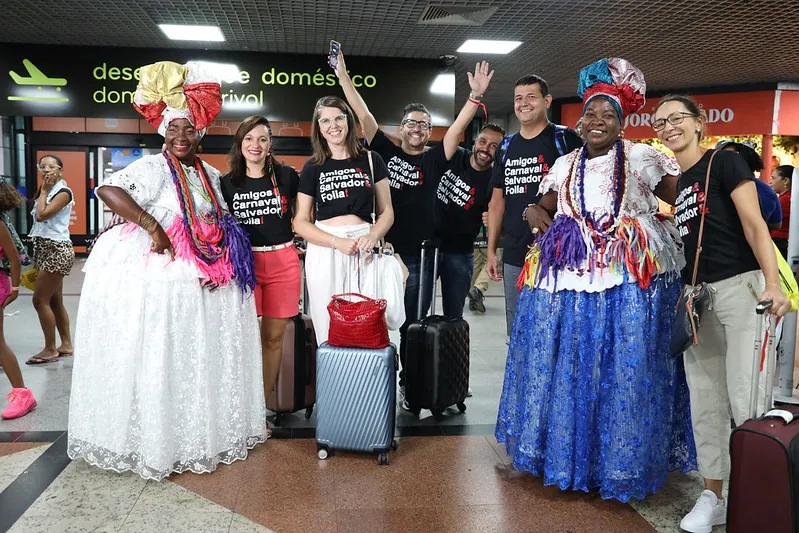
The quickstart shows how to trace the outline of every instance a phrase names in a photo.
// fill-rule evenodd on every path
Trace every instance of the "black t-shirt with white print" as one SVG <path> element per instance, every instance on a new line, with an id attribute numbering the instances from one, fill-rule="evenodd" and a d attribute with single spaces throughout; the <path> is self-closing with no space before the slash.
<path id="1" fill-rule="evenodd" d="M 259 178 L 245 177 L 241 188 L 235 185 L 230 174 L 223 176 L 220 183 L 223 196 L 231 213 L 247 232 L 252 246 L 273 246 L 291 241 L 294 235 L 291 223 L 293 208 L 296 197 L 299 177 L 293 167 L 277 164 L 275 168 L 275 184 L 269 176 Z M 277 184 L 277 190 L 273 187 Z"/>
<path id="2" fill-rule="evenodd" d="M 714 282 L 760 268 L 755 256 L 745 237 L 742 224 L 730 195 L 740 183 L 754 179 L 745 160 L 736 152 L 720 150 L 714 158 L 711 169 L 703 238 L 697 278 L 697 282 Z M 675 222 L 683 239 L 686 262 L 682 277 L 685 283 L 691 283 L 696 254 L 702 202 L 703 204 L 706 174 L 712 151 L 707 151 L 695 165 L 683 172 L 679 179 L 675 215 Z"/>
<path id="3" fill-rule="evenodd" d="M 342 160 L 328 159 L 320 166 L 309 159 L 302 169 L 299 182 L 299 192 L 315 197 L 315 218 L 320 221 L 343 215 L 353 214 L 370 223 L 375 200 L 374 190 L 372 184 L 387 178 L 389 173 L 383 160 L 379 154 L 372 152 L 374 172 L 373 180 L 370 179 L 370 167 L 367 152 L 356 158 L 349 158 Z"/>
<path id="4" fill-rule="evenodd" d="M 479 172 L 473 168 L 470 161 L 471 151 L 459 148 L 448 163 L 443 150 L 435 150 L 437 162 L 445 168 L 436 190 L 436 219 L 435 236 L 441 244 L 441 251 L 452 253 L 473 253 L 474 241 L 482 226 L 482 214 L 487 208 L 492 188 L 490 184 L 491 168 Z"/>
<path id="5" fill-rule="evenodd" d="M 503 262 L 519 267 L 523 266 L 526 253 L 534 239 L 529 226 L 522 218 L 523 211 L 530 204 L 536 203 L 540 200 L 539 189 L 540 182 L 560 155 L 555 145 L 555 124 L 550 124 L 537 136 L 531 139 L 526 139 L 517 133 L 512 138 L 505 153 L 501 148 L 497 150 L 497 156 L 493 167 L 492 184 L 494 188 L 501 189 L 505 198 L 505 211 L 503 223 L 504 242 Z M 569 129 L 564 132 L 566 154 L 582 146 L 582 141 L 574 131 Z"/>
<path id="6" fill-rule="evenodd" d="M 391 243 L 397 253 L 418 256 L 420 252 L 420 245 L 423 240 L 433 238 L 435 187 L 442 171 L 437 169 L 435 162 L 435 147 L 418 155 L 409 155 L 391 141 L 382 131 L 378 129 L 369 146 L 381 155 L 385 161 L 389 172 L 392 202 L 394 213 L 394 222 L 386 237 L 387 241 Z"/>

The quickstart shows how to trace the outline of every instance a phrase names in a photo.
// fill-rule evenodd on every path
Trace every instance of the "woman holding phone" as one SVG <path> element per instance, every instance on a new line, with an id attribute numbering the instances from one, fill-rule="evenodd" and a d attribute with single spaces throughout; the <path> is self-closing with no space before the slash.
<path id="1" fill-rule="evenodd" d="M 385 235 L 393 223 L 394 216 L 388 182 L 388 170 L 382 158 L 377 154 L 366 150 L 358 141 L 355 131 L 355 119 L 350 106 L 339 97 L 327 96 L 318 100 L 314 108 L 311 137 L 314 155 L 304 166 L 300 176 L 295 227 L 298 234 L 308 241 L 306 256 L 307 282 L 311 315 L 319 345 L 327 340 L 329 327 L 328 304 L 333 294 L 344 292 L 354 283 L 357 275 L 351 260 L 360 253 L 369 253 Z M 372 220 L 373 209 L 377 220 Z M 315 222 L 311 222 L 313 211 Z"/>

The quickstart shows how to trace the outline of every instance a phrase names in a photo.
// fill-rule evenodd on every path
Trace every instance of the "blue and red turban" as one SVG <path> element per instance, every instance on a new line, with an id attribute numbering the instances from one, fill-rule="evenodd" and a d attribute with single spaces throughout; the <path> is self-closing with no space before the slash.
<path id="1" fill-rule="evenodd" d="M 578 95 L 583 101 L 583 111 L 593 99 L 600 97 L 607 99 L 613 106 L 619 116 L 620 122 L 627 116 L 640 110 L 645 104 L 646 83 L 642 72 L 626 60 L 619 58 L 602 59 L 583 68 L 579 73 Z"/>

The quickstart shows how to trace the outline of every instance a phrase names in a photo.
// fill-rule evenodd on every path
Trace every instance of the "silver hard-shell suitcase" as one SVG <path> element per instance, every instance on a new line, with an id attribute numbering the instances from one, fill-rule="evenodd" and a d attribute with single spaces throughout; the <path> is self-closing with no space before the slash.
<path id="1" fill-rule="evenodd" d="M 396 449 L 397 445 L 395 440 L 397 351 L 393 343 L 382 349 L 351 348 L 331 346 L 325 342 L 317 349 L 316 396 L 316 409 L 317 417 L 316 438 L 319 459 L 325 459 L 331 449 L 361 451 L 378 454 L 378 464 L 388 464 L 388 451 Z"/>

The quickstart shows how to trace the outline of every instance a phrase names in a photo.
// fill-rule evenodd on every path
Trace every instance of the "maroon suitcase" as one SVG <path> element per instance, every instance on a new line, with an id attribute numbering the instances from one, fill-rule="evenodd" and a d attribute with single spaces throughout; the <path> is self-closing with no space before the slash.
<path id="1" fill-rule="evenodd" d="M 266 408 L 276 413 L 274 423 L 278 426 L 283 415 L 292 413 L 305 409 L 305 416 L 308 420 L 312 415 L 316 397 L 316 352 L 317 346 L 314 328 L 310 317 L 305 313 L 307 308 L 307 290 L 303 279 L 302 312 L 292 318 L 287 325 L 284 338 L 281 363 L 275 387 L 267 399 Z"/>
<path id="2" fill-rule="evenodd" d="M 772 533 L 799 533 L 799 406 L 783 406 L 772 410 L 773 380 L 776 364 L 776 349 L 774 321 L 767 315 L 769 323 L 765 363 L 766 375 L 766 414 L 758 419 L 759 373 L 762 345 L 763 316 L 768 304 L 757 305 L 758 324 L 753 365 L 753 386 L 750 402 L 750 419 L 734 430 L 730 440 L 731 466 L 727 518 L 727 533 L 751 533 L 761 531 Z"/>

